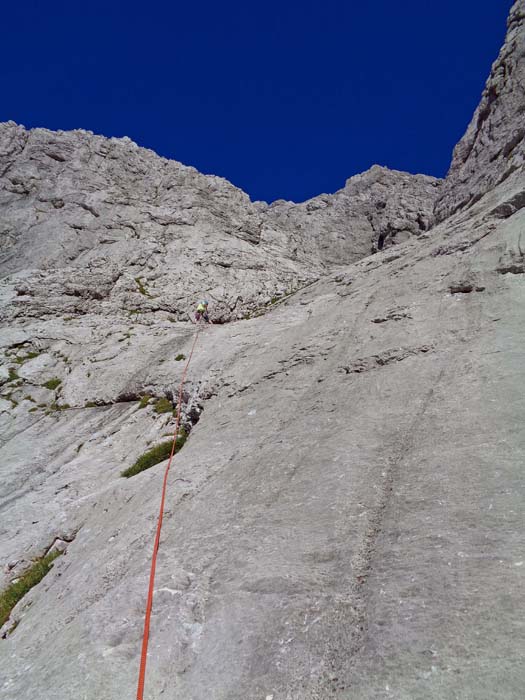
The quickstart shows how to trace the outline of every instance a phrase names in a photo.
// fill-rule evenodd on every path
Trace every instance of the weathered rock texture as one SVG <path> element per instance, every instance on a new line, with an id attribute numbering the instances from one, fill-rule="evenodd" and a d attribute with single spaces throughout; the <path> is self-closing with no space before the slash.
<path id="1" fill-rule="evenodd" d="M 512 7 L 509 15 L 507 36 L 499 55 L 493 66 L 479 105 L 465 134 L 455 148 L 449 173 L 436 206 L 436 218 L 441 221 L 455 211 L 469 206 L 513 173 L 523 171 L 525 160 L 525 6 L 522 0 L 518 0 Z M 521 193 L 516 201 L 508 204 L 515 210 L 525 205 L 525 193 Z"/>
<path id="2" fill-rule="evenodd" d="M 283 293 L 312 278 L 319 266 L 314 259 L 304 259 L 303 266 L 288 259 L 280 250 L 261 239 L 262 219 L 247 195 L 220 178 L 207 176 L 173 161 L 167 161 L 125 139 L 107 139 L 84 132 L 56 133 L 41 129 L 28 132 L 12 123 L 0 127 L 3 145 L 1 191 L 3 239 L 3 265 L 6 271 L 19 273 L 18 300 L 9 313 L 38 317 L 53 314 L 113 313 L 117 309 L 126 312 L 163 312 L 185 317 L 197 294 L 205 294 L 220 307 L 215 311 L 227 317 L 243 313 L 248 303 L 259 305 L 276 293 Z"/>
<path id="3" fill-rule="evenodd" d="M 349 180 L 343 191 L 299 205 L 254 203 L 227 182 L 205 176 L 132 145 L 79 132 L 60 134 L 3 126 L 5 165 L 0 202 L 5 241 L 0 297 L 4 322 L 1 332 L 0 590 L 27 568 L 32 558 L 54 549 L 64 550 L 45 579 L 19 602 L 0 634 L 0 690 L 5 700 L 121 700 L 135 695 L 146 589 L 164 463 L 126 481 L 119 473 L 173 429 L 173 415 L 138 406 L 140 396 L 174 398 L 196 327 L 180 319 L 203 292 L 213 298 L 212 312 L 232 322 L 205 328 L 199 336 L 184 395 L 184 423 L 191 433 L 173 466 L 158 565 L 145 697 L 179 700 L 253 700 L 492 699 L 521 700 L 525 681 L 523 487 L 525 400 L 524 396 L 525 208 L 509 207 L 524 187 L 523 167 L 490 188 L 474 203 L 426 231 L 438 184 L 433 179 L 375 169 Z M 406 241 L 361 260 L 380 233 L 392 238 Z M 441 206 L 455 208 L 455 186 L 447 184 Z"/>
<path id="4" fill-rule="evenodd" d="M 293 243 L 292 251 L 305 250 L 329 264 L 344 264 L 361 258 L 369 254 L 379 244 L 380 249 L 386 244 L 400 243 L 415 235 L 419 235 L 428 229 L 432 220 L 433 207 L 442 181 L 423 175 L 413 175 L 374 165 L 370 170 L 347 180 L 345 187 L 332 195 L 321 195 L 301 204 L 296 204 L 280 200 L 273 203 L 268 213 L 270 220 L 287 233 L 287 239 Z"/>
<path id="5" fill-rule="evenodd" d="M 192 168 L 159 157 L 127 139 L 108 139 L 82 131 L 56 133 L 41 129 L 29 131 L 12 123 L 0 125 L 0 154 L 1 260 L 4 271 L 18 274 L 17 301 L 8 310 L 9 317 L 84 314 L 91 311 L 158 312 L 185 319 L 197 295 L 206 294 L 215 305 L 215 315 L 222 320 L 241 318 L 270 300 L 317 278 L 329 265 L 350 263 L 368 254 L 380 235 L 395 243 L 427 229 L 440 181 L 376 167 L 349 180 L 345 188 L 334 195 L 323 195 L 301 205 L 252 203 L 247 195 L 222 178 L 202 175 Z"/>

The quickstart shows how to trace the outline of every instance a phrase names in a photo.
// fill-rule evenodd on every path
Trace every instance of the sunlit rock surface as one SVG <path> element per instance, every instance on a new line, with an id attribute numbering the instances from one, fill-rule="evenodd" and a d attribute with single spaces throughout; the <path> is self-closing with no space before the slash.
<path id="1" fill-rule="evenodd" d="M 480 147 L 476 171 L 460 180 L 455 164 L 446 183 L 376 167 L 349 180 L 343 190 L 296 205 L 255 203 L 227 182 L 165 160 L 125 140 L 109 140 L 83 132 L 57 133 L 2 125 L 0 212 L 2 235 L 0 410 L 2 457 L 0 468 L 0 590 L 18 577 L 38 555 L 63 550 L 49 574 L 21 600 L 0 632 L 0 692 L 5 700 L 117 700 L 135 696 L 145 600 L 164 463 L 126 480 L 119 473 L 174 430 L 174 416 L 156 411 L 155 401 L 174 398 L 196 331 L 188 316 L 201 295 L 210 298 L 212 316 L 227 323 L 203 327 L 185 386 L 183 420 L 190 437 L 173 464 L 157 573 L 145 697 L 181 700 L 473 699 L 523 698 L 525 641 L 521 614 L 525 568 L 523 531 L 525 234 L 524 177 L 522 164 L 497 185 Z M 512 11 L 505 61 L 518 65 L 520 20 L 525 6 L 518 1 Z M 512 116 L 517 89 L 511 81 L 497 103 Z M 454 212 L 464 186 L 481 195 Z M 382 233 L 385 250 L 368 255 Z M 507 127 L 493 135 L 505 148 Z M 431 226 L 437 196 L 439 224 Z"/>

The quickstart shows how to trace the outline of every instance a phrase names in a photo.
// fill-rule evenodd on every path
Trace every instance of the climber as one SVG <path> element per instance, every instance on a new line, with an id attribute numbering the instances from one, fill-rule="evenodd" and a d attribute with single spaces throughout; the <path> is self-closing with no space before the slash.
<path id="1" fill-rule="evenodd" d="M 195 312 L 195 324 L 200 322 L 201 318 L 208 323 L 213 323 L 209 318 L 208 311 L 208 306 L 209 302 L 206 300 L 199 302 L 199 303 Z"/>

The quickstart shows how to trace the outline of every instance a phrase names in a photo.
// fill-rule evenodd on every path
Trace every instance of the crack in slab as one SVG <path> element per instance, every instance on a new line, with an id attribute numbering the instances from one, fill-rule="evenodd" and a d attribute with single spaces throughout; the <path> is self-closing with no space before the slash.
<path id="1" fill-rule="evenodd" d="M 357 359 L 348 365 L 339 366 L 338 371 L 347 374 L 361 373 L 389 365 L 393 363 L 402 361 L 412 356 L 429 353 L 435 349 L 434 344 L 425 344 L 420 346 L 390 349 L 376 355 Z"/>

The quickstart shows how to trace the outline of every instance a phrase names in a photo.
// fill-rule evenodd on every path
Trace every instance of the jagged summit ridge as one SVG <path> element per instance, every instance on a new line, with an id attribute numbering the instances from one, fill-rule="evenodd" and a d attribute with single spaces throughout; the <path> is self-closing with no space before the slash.
<path id="1" fill-rule="evenodd" d="M 432 224 L 434 203 L 439 193 L 441 180 L 427 175 L 415 175 L 375 165 L 370 169 L 347 180 L 344 187 L 333 194 L 322 194 L 303 203 L 295 204 L 280 200 L 271 204 L 269 215 L 272 220 L 289 232 L 298 248 L 308 243 L 312 231 L 323 260 L 331 264 L 339 264 L 343 261 L 358 259 L 367 255 L 376 248 L 379 240 L 381 248 L 385 244 L 400 243 L 427 231 Z"/>
<path id="2" fill-rule="evenodd" d="M 318 197 L 301 205 L 253 203 L 246 194 L 222 178 L 202 174 L 175 161 L 166 160 L 126 139 L 108 139 L 85 132 L 53 132 L 43 129 L 27 130 L 11 122 L 0 126 L 0 232 L 1 236 L 0 263 L 4 274 L 18 274 L 18 297 L 10 312 L 33 316 L 53 313 L 80 313 L 96 308 L 104 312 L 141 310 L 186 317 L 195 297 L 205 293 L 214 301 L 218 319 L 239 318 L 269 300 L 314 279 L 333 265 L 347 264 L 368 254 L 382 233 L 395 243 L 427 229 L 439 182 L 434 179 L 376 168 L 351 180 L 337 194 Z M 144 279 L 151 296 L 141 294 L 136 278 Z M 94 285 L 102 291 L 99 300 L 88 292 Z M 63 288 L 72 290 L 64 306 Z"/>

